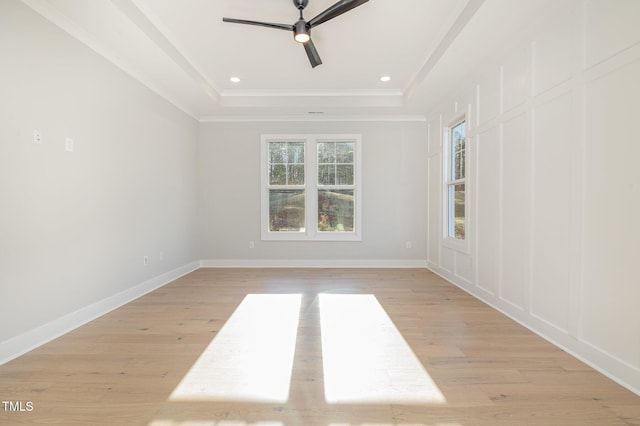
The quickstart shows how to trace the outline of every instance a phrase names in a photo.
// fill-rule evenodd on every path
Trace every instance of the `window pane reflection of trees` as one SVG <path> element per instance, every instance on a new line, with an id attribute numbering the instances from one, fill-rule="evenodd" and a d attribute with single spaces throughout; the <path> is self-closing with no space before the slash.
<path id="1" fill-rule="evenodd" d="M 453 224 L 454 238 L 465 240 L 465 184 L 458 184 L 452 186 L 453 191 L 454 207 L 454 216 L 453 218 L 454 222 Z"/>
<path id="2" fill-rule="evenodd" d="M 304 185 L 304 164 L 305 146 L 304 142 L 269 142 L 269 185 Z"/>
<path id="3" fill-rule="evenodd" d="M 303 232 L 305 228 L 305 198 L 304 189 L 299 190 L 269 190 L 269 231 L 275 231 Z"/>
<path id="4" fill-rule="evenodd" d="M 322 142 L 318 144 L 318 185 L 354 185 L 354 157 L 353 152 L 354 146 L 353 142 Z"/>
<path id="5" fill-rule="evenodd" d="M 318 231 L 323 232 L 354 232 L 354 190 L 318 190 Z"/>

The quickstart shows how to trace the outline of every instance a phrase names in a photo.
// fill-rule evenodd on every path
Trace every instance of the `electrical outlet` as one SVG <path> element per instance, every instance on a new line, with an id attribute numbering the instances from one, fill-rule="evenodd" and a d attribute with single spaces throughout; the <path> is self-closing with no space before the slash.
<path id="1" fill-rule="evenodd" d="M 37 130 L 33 130 L 33 142 L 36 144 L 42 144 L 43 142 L 43 138 L 41 133 Z"/>
<path id="2" fill-rule="evenodd" d="M 412 247 L 412 242 L 410 241 L 406 241 L 406 249 L 411 249 Z"/>
<path id="3" fill-rule="evenodd" d="M 161 251 L 159 253 L 159 260 L 162 260 L 160 261 L 164 260 L 164 253 L 165 252 Z"/>
<path id="4" fill-rule="evenodd" d="M 65 150 L 68 152 L 73 152 L 74 150 L 74 142 L 72 138 L 68 138 L 68 136 L 65 140 Z"/>
<path id="5" fill-rule="evenodd" d="M 249 249 L 253 249 L 255 248 L 255 244 L 254 241 L 250 241 L 249 244 Z"/>

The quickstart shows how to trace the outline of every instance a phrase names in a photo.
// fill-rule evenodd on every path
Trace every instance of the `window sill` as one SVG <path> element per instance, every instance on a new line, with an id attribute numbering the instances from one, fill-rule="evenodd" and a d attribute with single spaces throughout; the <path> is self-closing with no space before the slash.
<path id="1" fill-rule="evenodd" d="M 295 241 L 318 242 L 346 242 L 361 241 L 362 239 L 358 233 L 326 233 L 311 235 L 304 233 L 276 233 L 266 232 L 261 237 L 261 241 Z"/>
<path id="2" fill-rule="evenodd" d="M 461 253 L 470 254 L 470 250 L 468 240 L 462 240 L 448 237 L 443 240 L 443 246 Z"/>

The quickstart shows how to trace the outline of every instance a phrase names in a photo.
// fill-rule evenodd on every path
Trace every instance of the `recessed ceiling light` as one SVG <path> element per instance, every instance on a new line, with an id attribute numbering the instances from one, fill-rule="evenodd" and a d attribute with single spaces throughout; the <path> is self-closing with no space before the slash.
<path id="1" fill-rule="evenodd" d="M 391 77 L 387 75 L 383 75 L 385 76 L 380 77 L 380 81 L 385 82 L 389 82 L 391 79 Z"/>
<path id="2" fill-rule="evenodd" d="M 231 76 L 233 77 L 230 77 L 230 81 L 233 83 L 239 83 L 241 81 L 239 77 L 235 76 Z"/>

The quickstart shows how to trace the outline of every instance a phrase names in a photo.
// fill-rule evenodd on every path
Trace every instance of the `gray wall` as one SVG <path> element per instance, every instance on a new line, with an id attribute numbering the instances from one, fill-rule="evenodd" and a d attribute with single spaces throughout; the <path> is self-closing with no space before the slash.
<path id="1" fill-rule="evenodd" d="M 201 255 L 203 260 L 216 265 L 276 265 L 281 260 L 288 264 L 323 265 L 339 265 L 345 263 L 351 265 L 424 265 L 426 257 L 426 134 L 426 127 L 424 122 L 224 122 L 202 123 L 200 133 L 200 190 L 202 222 Z M 362 135 L 362 217 L 363 229 L 362 242 L 296 242 L 260 241 L 260 136 L 264 134 L 354 133 Z M 255 241 L 255 248 L 249 249 L 249 241 Z M 411 249 L 406 248 L 406 241 L 411 241 Z"/>
<path id="2" fill-rule="evenodd" d="M 198 259 L 196 239 L 197 213 L 197 121 L 187 116 L 18 1 L 1 1 L 0 9 L 0 203 L 0 347 L 12 338 L 49 323 Z M 33 144 L 32 133 L 35 128 L 43 134 L 44 141 L 41 145 Z M 65 152 L 65 137 L 75 139 L 75 152 Z M 149 266 L 143 266 L 143 256 L 149 256 Z"/>

